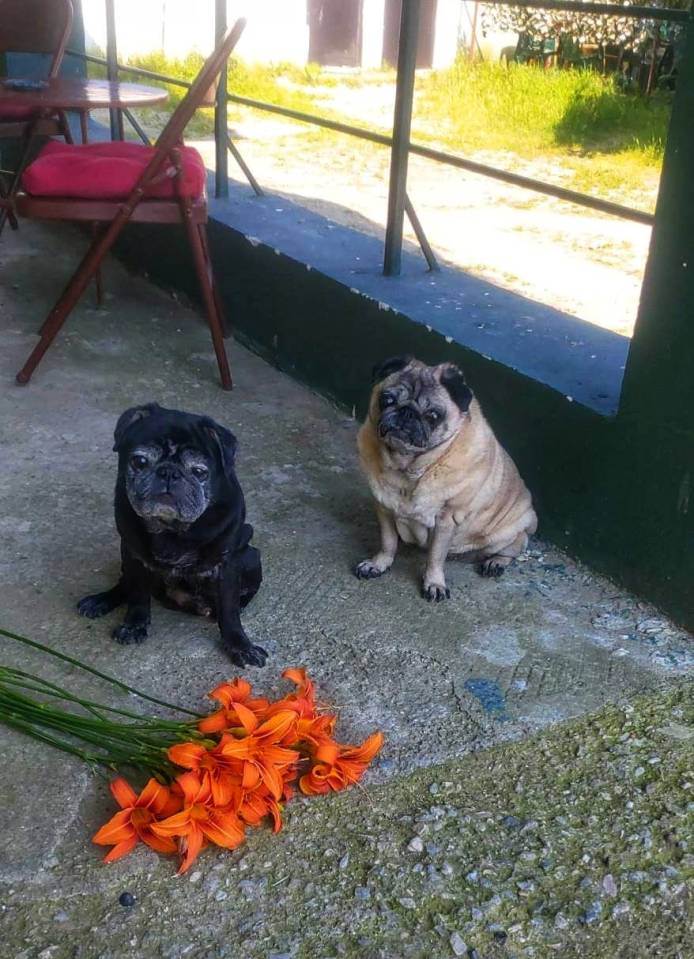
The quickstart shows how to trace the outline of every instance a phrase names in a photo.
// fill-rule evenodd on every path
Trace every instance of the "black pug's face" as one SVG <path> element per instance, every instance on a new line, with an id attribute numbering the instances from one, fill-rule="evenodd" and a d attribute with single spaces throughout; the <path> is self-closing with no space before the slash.
<path id="1" fill-rule="evenodd" d="M 374 373 L 381 381 L 373 391 L 372 410 L 379 439 L 392 450 L 399 453 L 416 454 L 438 447 L 457 433 L 467 413 L 473 395 L 465 383 L 462 372 L 451 363 L 430 367 L 416 360 L 406 357 L 388 361 Z"/>
<path id="2" fill-rule="evenodd" d="M 189 525 L 197 520 L 209 507 L 211 499 L 210 471 L 213 467 L 206 453 L 182 437 L 161 436 L 161 442 L 136 445 L 128 454 L 125 474 L 126 492 L 133 510 L 142 518 L 148 520 L 158 520 L 164 523 L 180 523 Z"/>
<path id="3" fill-rule="evenodd" d="M 220 495 L 222 486 L 233 474 L 233 465 L 236 442 L 232 434 L 209 418 L 148 404 L 125 411 L 116 425 L 114 449 L 119 452 L 119 471 L 128 500 L 134 512 L 150 525 L 175 528 L 188 527 L 202 516 Z"/>

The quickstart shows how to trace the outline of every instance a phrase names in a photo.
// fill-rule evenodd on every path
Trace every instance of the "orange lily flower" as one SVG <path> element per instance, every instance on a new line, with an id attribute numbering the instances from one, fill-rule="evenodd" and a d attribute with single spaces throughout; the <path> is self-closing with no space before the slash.
<path id="1" fill-rule="evenodd" d="M 112 817 L 94 836 L 92 841 L 97 844 L 114 846 L 104 858 L 104 862 L 112 862 L 131 851 L 140 839 L 157 852 L 170 853 L 176 852 L 176 845 L 172 840 L 163 838 L 155 834 L 152 828 L 158 817 L 168 816 L 178 809 L 180 804 L 169 788 L 151 778 L 138 796 L 124 778 L 118 776 L 110 785 L 110 789 L 121 810 Z"/>
<path id="2" fill-rule="evenodd" d="M 227 807 L 233 802 L 239 803 L 241 796 L 240 787 L 241 783 L 240 766 L 238 762 L 227 760 L 221 753 L 219 744 L 212 749 L 207 749 L 199 743 L 188 742 L 171 746 L 167 751 L 168 758 L 174 763 L 182 768 L 201 773 L 209 781 L 212 803 L 216 807 Z"/>
<path id="3" fill-rule="evenodd" d="M 182 859 L 178 874 L 184 873 L 192 864 L 205 844 L 209 841 L 221 847 L 231 849 L 235 848 L 245 839 L 245 828 L 232 808 L 218 808 L 211 805 L 211 789 L 209 778 L 203 780 L 194 772 L 188 772 L 179 776 L 176 780 L 182 791 L 184 800 L 183 810 L 153 825 L 152 829 L 156 835 L 165 839 L 178 838 Z"/>
<path id="4" fill-rule="evenodd" d="M 222 708 L 199 722 L 198 729 L 205 734 L 210 733 L 221 732 L 231 727 L 240 726 L 247 728 L 257 722 L 256 717 L 264 714 L 270 704 L 266 698 L 251 698 L 252 685 L 242 678 L 238 677 L 231 682 L 222 683 L 210 693 L 209 697 L 216 700 L 222 704 Z"/>
<path id="5" fill-rule="evenodd" d="M 310 771 L 300 778 L 299 787 L 304 794 L 315 795 L 322 794 L 343 789 L 359 780 L 370 763 L 382 746 L 384 736 L 379 732 L 369 736 L 362 745 L 357 747 L 349 746 L 343 747 L 333 743 L 317 748 Z"/>
<path id="6" fill-rule="evenodd" d="M 256 728 L 253 732 L 243 738 L 237 739 L 231 735 L 224 735 L 220 745 L 220 753 L 227 759 L 237 759 L 243 762 L 242 789 L 252 790 L 261 782 L 265 784 L 276 801 L 281 798 L 284 784 L 282 771 L 295 764 L 300 755 L 296 750 L 286 748 L 281 745 L 284 741 L 295 739 L 297 717 L 294 711 L 285 710 L 274 715 Z"/>
<path id="7" fill-rule="evenodd" d="M 295 683 L 297 687 L 296 691 L 287 695 L 269 706 L 265 714 L 266 718 L 284 710 L 294 710 L 301 718 L 314 719 L 316 714 L 316 707 L 313 683 L 308 677 L 304 668 L 291 668 L 284 671 L 282 676 Z"/>
<path id="8" fill-rule="evenodd" d="M 267 816 L 271 816 L 273 821 L 273 832 L 277 833 L 282 829 L 281 808 L 280 804 L 271 794 L 267 787 L 261 784 L 255 790 L 245 793 L 243 800 L 238 810 L 239 817 L 247 824 L 253 826 L 259 826 Z M 284 798 L 288 798 L 286 794 L 289 787 L 285 785 Z"/>

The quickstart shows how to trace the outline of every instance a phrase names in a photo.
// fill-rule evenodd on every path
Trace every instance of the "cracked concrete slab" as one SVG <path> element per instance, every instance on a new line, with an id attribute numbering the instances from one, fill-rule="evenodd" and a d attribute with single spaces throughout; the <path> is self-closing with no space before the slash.
<path id="1" fill-rule="evenodd" d="M 280 672 L 289 665 L 307 665 L 323 698 L 339 710 L 339 736 L 356 741 L 379 727 L 387 742 L 366 782 L 374 787 L 404 786 L 418 768 L 453 761 L 672 682 L 694 665 L 692 640 L 653 609 L 537 539 L 528 554 L 499 581 L 482 580 L 467 564 L 449 562 L 450 602 L 431 608 L 418 595 L 422 555 L 404 548 L 389 575 L 376 582 L 358 582 L 350 568 L 374 548 L 378 532 L 365 484 L 358 474 L 354 420 L 232 342 L 228 343 L 236 386 L 231 395 L 221 391 L 206 327 L 194 310 L 111 261 L 105 271 L 107 305 L 97 310 L 90 290 L 26 388 L 16 387 L 13 378 L 35 341 L 36 330 L 75 263 L 83 238 L 69 230 L 22 225 L 21 233 L 3 236 L 0 288 L 0 445 L 1 625 L 54 646 L 157 696 L 192 707 L 202 707 L 205 691 L 236 672 L 217 645 L 211 624 L 155 607 L 150 638 L 143 647 L 120 647 L 109 638 L 113 617 L 91 623 L 76 616 L 75 603 L 83 594 L 111 583 L 120 565 L 111 502 L 115 471 L 112 434 L 117 415 L 128 405 L 146 401 L 207 413 L 234 430 L 239 440 L 238 470 L 266 572 L 263 587 L 243 618 L 247 631 L 271 653 L 267 668 L 247 673 L 265 694 L 280 690 Z M 0 732 L 0 829 L 13 839 L 0 847 L 0 881 L 28 922 L 37 899 L 113 894 L 126 882 L 146 882 L 174 870 L 143 852 L 108 870 L 87 840 L 111 809 L 105 791 L 84 768 L 3 728 Z M 3 641 L 1 658 L 115 703 L 119 694 L 79 672 Z M 46 958 L 99 955 L 84 920 L 78 952 L 46 951 Z M 222 955 L 197 945 L 190 951 L 149 944 L 148 955 Z M 12 955 L 42 955 L 52 942 L 25 943 L 19 932 Z M 168 910 L 191 892 L 169 882 L 161 893 Z M 267 855 L 273 840 L 251 837 L 244 856 Z M 235 869 L 239 856 L 213 863 L 209 854 L 205 869 Z M 213 896 L 215 889 L 200 886 L 195 895 Z"/>

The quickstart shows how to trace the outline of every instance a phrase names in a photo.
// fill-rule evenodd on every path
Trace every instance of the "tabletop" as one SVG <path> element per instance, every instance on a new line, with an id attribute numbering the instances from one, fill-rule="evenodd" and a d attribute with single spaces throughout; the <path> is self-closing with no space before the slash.
<path id="1" fill-rule="evenodd" d="M 47 81 L 47 85 L 37 90 L 14 90 L 6 82 L 0 81 L 0 105 L 10 103 L 41 109 L 89 110 L 110 107 L 115 108 L 148 107 L 163 103 L 167 100 L 168 94 L 165 89 L 133 83 L 113 82 L 105 80 L 59 77 Z"/>

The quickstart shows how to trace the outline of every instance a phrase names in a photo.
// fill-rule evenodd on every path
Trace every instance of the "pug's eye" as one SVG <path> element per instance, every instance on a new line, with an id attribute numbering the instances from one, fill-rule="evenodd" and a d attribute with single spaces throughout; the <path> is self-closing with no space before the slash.
<path id="1" fill-rule="evenodd" d="M 380 402 L 381 408 L 385 408 L 394 405 L 396 401 L 395 397 L 391 394 L 387 393 L 383 393 L 380 398 Z"/>
<path id="2" fill-rule="evenodd" d="M 206 479 L 208 475 L 208 471 L 205 467 L 199 466 L 194 466 L 191 470 L 192 474 L 198 479 L 202 480 Z"/>
<path id="3" fill-rule="evenodd" d="M 148 462 L 147 458 L 141 455 L 135 455 L 131 457 L 130 462 L 134 469 L 140 470 L 147 466 Z"/>
<path id="4" fill-rule="evenodd" d="M 425 418 L 431 426 L 435 426 L 439 423 L 442 418 L 442 414 L 436 410 L 431 410 L 425 413 Z"/>

